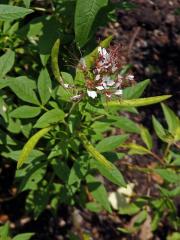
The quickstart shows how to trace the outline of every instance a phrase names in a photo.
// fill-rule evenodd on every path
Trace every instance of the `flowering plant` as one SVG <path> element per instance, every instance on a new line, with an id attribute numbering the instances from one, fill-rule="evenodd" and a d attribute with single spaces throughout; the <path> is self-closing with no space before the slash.
<path id="1" fill-rule="evenodd" d="M 109 47 L 106 51 L 106 48 L 100 46 L 97 48 L 98 54 L 96 59 L 93 65 L 89 69 L 84 58 L 81 58 L 79 63 L 78 68 L 83 72 L 85 80 L 85 89 L 86 93 L 81 92 L 76 95 L 72 97 L 72 100 L 78 100 L 82 98 L 82 97 L 87 94 L 90 98 L 94 99 L 100 95 L 104 95 L 108 98 L 111 98 L 113 96 L 121 97 L 123 92 L 123 88 L 135 83 L 133 74 L 124 74 L 122 70 L 123 62 L 121 57 L 121 46 L 117 45 L 119 46 Z M 74 87 L 64 83 L 64 87 L 68 89 L 69 88 Z"/>

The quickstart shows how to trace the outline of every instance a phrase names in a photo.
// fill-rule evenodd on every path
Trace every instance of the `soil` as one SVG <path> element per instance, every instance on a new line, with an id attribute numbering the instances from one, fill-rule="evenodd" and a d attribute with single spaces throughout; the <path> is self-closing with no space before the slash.
<path id="1" fill-rule="evenodd" d="M 180 53 L 180 15 L 175 14 L 180 5 L 180 1 L 176 0 L 169 1 L 167 0 L 134 0 L 129 1 L 137 6 L 133 9 L 128 11 L 117 9 L 118 18 L 116 23 L 110 23 L 108 27 L 99 31 L 105 37 L 113 33 L 115 36 L 116 41 L 129 48 L 129 60 L 133 65 L 133 71 L 137 82 L 149 78 L 151 79 L 151 83 L 145 93 L 145 96 L 151 96 L 167 94 L 172 94 L 173 96 L 168 102 L 169 106 L 173 108 L 175 112 L 179 111 L 180 102 L 178 100 L 180 91 L 179 87 L 180 77 L 179 59 Z M 31 239 L 38 240 L 62 240 L 69 239 L 68 235 L 69 231 L 76 232 L 80 237 L 81 233 L 78 226 L 80 226 L 82 231 L 90 234 L 93 240 L 128 240 L 148 239 L 161 240 L 166 239 L 167 233 L 171 231 L 171 227 L 166 224 L 160 227 L 158 231 L 152 236 L 143 238 L 141 237 L 142 232 L 129 236 L 121 233 L 117 228 L 129 224 L 133 218 L 126 216 L 120 216 L 116 213 L 110 214 L 104 212 L 100 214 L 94 214 L 81 209 L 71 208 L 73 207 L 60 206 L 57 216 L 53 216 L 48 209 L 41 214 L 37 221 L 33 221 L 30 215 L 24 215 L 24 205 L 26 193 L 21 194 L 14 198 L 11 198 L 13 189 L 13 178 L 15 167 L 11 164 L 0 162 L 0 169 L 1 172 L 0 179 L 2 189 L 0 189 L 0 224 L 10 220 L 11 224 L 11 228 L 14 233 L 18 232 L 36 232 L 36 235 Z M 156 195 L 156 189 L 154 186 L 156 182 L 162 180 L 156 178 L 150 179 L 142 173 L 138 173 L 130 170 L 123 162 L 127 162 L 141 166 L 153 165 L 156 160 L 143 158 L 143 160 L 135 158 L 131 159 L 128 158 L 119 163 L 121 169 L 126 176 L 127 180 L 136 184 L 135 190 L 139 195 L 152 193 Z M 137 120 L 143 123 L 151 129 L 151 122 L 150 118 L 153 114 L 163 118 L 159 106 L 154 105 L 145 109 L 141 109 L 141 118 Z M 78 223 L 74 224 L 71 217 L 75 214 Z M 111 185 L 107 183 L 107 188 L 112 189 Z M 155 149 L 158 150 L 158 144 Z"/>

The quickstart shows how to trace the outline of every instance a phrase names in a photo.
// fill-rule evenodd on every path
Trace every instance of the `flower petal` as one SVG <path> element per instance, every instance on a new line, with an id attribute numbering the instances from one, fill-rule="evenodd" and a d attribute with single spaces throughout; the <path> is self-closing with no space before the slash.
<path id="1" fill-rule="evenodd" d="M 104 90 L 104 87 L 102 86 L 97 86 L 96 89 L 102 91 L 100 90 Z"/>
<path id="2" fill-rule="evenodd" d="M 115 93 L 113 94 L 118 96 L 123 94 L 123 90 L 121 89 L 117 90 L 114 92 Z"/>
<path id="3" fill-rule="evenodd" d="M 87 90 L 87 93 L 89 97 L 93 98 L 93 99 L 97 97 L 97 92 L 95 91 Z"/>

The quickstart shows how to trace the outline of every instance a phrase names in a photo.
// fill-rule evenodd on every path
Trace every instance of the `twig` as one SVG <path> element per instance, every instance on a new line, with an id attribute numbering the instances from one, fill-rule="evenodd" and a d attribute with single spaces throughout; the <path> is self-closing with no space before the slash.
<path id="1" fill-rule="evenodd" d="M 128 47 L 128 58 L 130 59 L 131 54 L 132 50 L 135 40 L 139 33 L 141 29 L 140 27 L 137 27 L 134 32 Z"/>

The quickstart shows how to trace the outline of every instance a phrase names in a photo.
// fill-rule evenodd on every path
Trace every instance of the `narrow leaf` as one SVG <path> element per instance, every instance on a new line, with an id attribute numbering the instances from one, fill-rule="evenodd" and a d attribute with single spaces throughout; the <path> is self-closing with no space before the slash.
<path id="1" fill-rule="evenodd" d="M 48 72 L 46 68 L 44 69 L 42 69 L 39 76 L 38 81 L 38 89 L 42 104 L 45 105 L 47 103 L 51 96 L 52 86 L 50 77 Z"/>
<path id="2" fill-rule="evenodd" d="M 8 222 L 7 222 L 2 226 L 0 228 L 0 239 L 8 240 L 9 231 L 10 227 Z"/>
<path id="3" fill-rule="evenodd" d="M 97 181 L 93 176 L 89 175 L 86 177 L 87 183 L 88 188 L 92 195 L 98 203 L 100 203 L 102 207 L 108 211 L 108 212 L 112 212 L 111 209 L 108 199 L 108 195 L 106 190 L 103 184 Z"/>
<path id="4" fill-rule="evenodd" d="M 180 124 L 177 116 L 176 115 L 169 107 L 162 103 L 161 105 L 165 116 L 166 122 L 167 120 L 168 128 L 170 133 L 174 134 L 179 125 Z"/>
<path id="5" fill-rule="evenodd" d="M 31 0 L 23 0 L 26 7 L 27 8 L 31 7 L 30 6 Z"/>
<path id="6" fill-rule="evenodd" d="M 154 172 L 160 175 L 162 178 L 168 182 L 172 183 L 176 183 L 179 184 L 180 182 L 180 176 L 173 171 L 174 170 L 166 169 L 154 169 Z"/>
<path id="7" fill-rule="evenodd" d="M 28 14 L 32 13 L 33 11 L 33 10 L 25 8 L 14 6 L 2 4 L 0 4 L 0 20 L 3 21 L 10 21 L 20 18 L 22 18 Z"/>
<path id="8" fill-rule="evenodd" d="M 148 129 L 142 126 L 140 128 L 140 134 L 142 139 L 146 145 L 149 150 L 151 150 L 153 145 L 153 143 L 151 135 Z"/>
<path id="9" fill-rule="evenodd" d="M 12 239 L 13 240 L 30 240 L 31 238 L 34 234 L 35 233 L 21 233 L 23 234 L 19 234 Z"/>
<path id="10" fill-rule="evenodd" d="M 44 128 L 50 125 L 51 124 L 53 124 L 64 120 L 65 115 L 63 111 L 59 109 L 53 109 L 43 114 L 37 121 L 34 127 L 37 128 Z"/>
<path id="11" fill-rule="evenodd" d="M 57 39 L 56 42 L 55 42 L 51 52 L 51 64 L 53 73 L 56 80 L 62 85 L 63 85 L 63 81 L 61 75 L 59 67 L 58 59 L 59 51 L 60 43 L 60 39 Z"/>
<path id="12" fill-rule="evenodd" d="M 144 147 L 140 145 L 134 143 L 130 143 L 128 144 L 124 144 L 120 147 L 128 148 L 130 149 L 129 154 L 133 154 L 131 155 L 136 154 L 142 155 L 147 154 L 151 154 L 151 151 L 150 151 Z"/>
<path id="13" fill-rule="evenodd" d="M 53 127 L 48 127 L 43 129 L 42 129 L 37 132 L 37 133 L 32 136 L 24 146 L 20 154 L 19 160 L 18 161 L 17 168 L 19 169 L 27 159 L 29 155 L 36 145 L 40 139 L 41 138 Z"/>
<path id="14" fill-rule="evenodd" d="M 139 133 L 140 131 L 136 123 L 126 117 L 121 116 L 115 117 L 113 115 L 112 119 L 111 117 L 109 118 L 117 121 L 115 122 L 114 122 L 111 124 L 118 128 L 125 130 L 127 132 Z"/>
<path id="15" fill-rule="evenodd" d="M 135 85 L 134 86 L 125 88 L 123 92 L 123 97 L 124 99 L 128 99 L 139 98 L 147 87 L 149 85 L 150 81 L 148 78 L 147 80 L 145 80 L 141 82 L 140 82 Z"/>
<path id="16" fill-rule="evenodd" d="M 0 57 L 0 78 L 4 77 L 11 69 L 13 67 L 15 59 L 15 53 L 13 51 L 9 49 L 5 54 Z"/>
<path id="17" fill-rule="evenodd" d="M 153 116 L 152 118 L 154 129 L 157 135 L 162 141 L 166 141 L 166 137 L 165 139 L 166 135 L 166 131 L 165 130 L 159 121 Z"/>
<path id="18" fill-rule="evenodd" d="M 119 170 L 117 169 L 115 165 L 114 165 L 110 162 L 100 153 L 99 153 L 87 139 L 85 135 L 81 133 L 78 133 L 79 137 L 88 153 L 95 159 L 95 163 L 96 167 L 101 173 L 104 176 L 112 182 L 120 186 L 124 186 L 125 184 L 124 178 L 123 177 Z"/>
<path id="19" fill-rule="evenodd" d="M 129 135 L 121 135 L 117 136 L 112 136 L 105 138 L 96 145 L 96 149 L 100 152 L 107 152 L 111 151 L 120 146 L 120 144 L 121 144 L 127 140 L 128 136 Z"/>
<path id="20" fill-rule="evenodd" d="M 153 104 L 158 103 L 167 99 L 171 97 L 171 95 L 161 95 L 163 96 L 159 96 L 153 97 L 143 98 L 128 100 L 121 99 L 120 101 L 109 101 L 108 104 L 109 107 L 139 107 Z M 108 103 L 104 103 L 104 105 L 106 104 Z"/>

